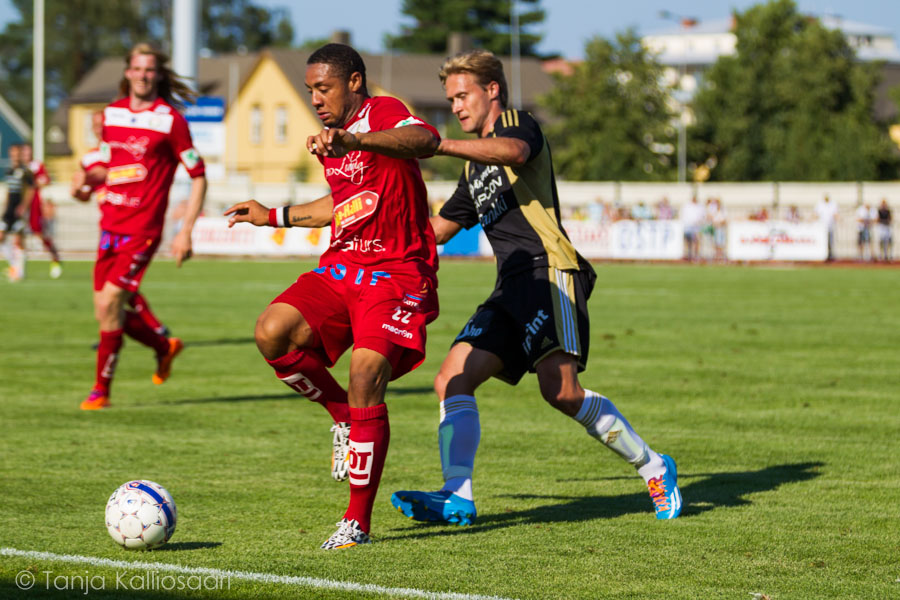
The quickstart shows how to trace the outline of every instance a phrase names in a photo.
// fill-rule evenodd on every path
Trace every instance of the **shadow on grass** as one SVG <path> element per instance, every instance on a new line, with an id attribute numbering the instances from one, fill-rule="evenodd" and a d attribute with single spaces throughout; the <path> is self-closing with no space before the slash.
<path id="1" fill-rule="evenodd" d="M 197 404 L 220 403 L 247 402 L 277 400 L 291 399 L 302 400 L 307 400 L 295 392 L 289 392 L 277 394 L 265 394 L 232 396 L 224 396 L 205 398 L 188 398 L 161 403 L 167 405 L 182 405 Z"/>
<path id="2" fill-rule="evenodd" d="M 631 513 L 645 513 L 652 516 L 652 505 L 646 492 L 625 495 L 580 497 L 526 494 L 500 496 L 512 500 L 546 500 L 554 502 L 525 510 L 507 509 L 501 513 L 479 515 L 474 526 L 449 530 L 447 523 L 422 523 L 423 527 L 406 531 L 411 533 L 385 537 L 380 539 L 412 539 L 447 535 L 472 534 L 507 527 L 527 524 L 587 521 L 597 519 L 612 519 Z M 720 507 L 731 507 L 752 504 L 745 496 L 755 493 L 775 490 L 784 484 L 806 481 L 819 476 L 823 462 L 802 463 L 778 465 L 755 471 L 695 474 L 679 473 L 679 479 L 684 505 L 680 518 L 690 518 Z M 686 484 L 684 480 L 696 480 Z"/>
<path id="3" fill-rule="evenodd" d="M 223 345 L 232 345 L 255 344 L 255 340 L 252 336 L 248 338 L 226 338 L 211 340 L 193 340 L 185 342 L 185 347 L 220 346 Z"/>
<path id="4" fill-rule="evenodd" d="M 151 551 L 154 554 L 161 552 L 174 551 L 185 551 L 215 548 L 223 544 L 220 542 L 177 542 L 173 543 L 168 543 Z"/>

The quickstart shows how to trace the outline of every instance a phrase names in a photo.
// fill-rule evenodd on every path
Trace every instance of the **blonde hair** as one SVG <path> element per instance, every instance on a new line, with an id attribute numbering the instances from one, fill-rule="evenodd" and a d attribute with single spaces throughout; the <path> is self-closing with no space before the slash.
<path id="1" fill-rule="evenodd" d="M 469 73 L 475 76 L 477 83 L 485 88 L 492 82 L 497 82 L 500 89 L 499 100 L 503 108 L 507 108 L 508 100 L 508 89 L 503 70 L 502 62 L 491 52 L 483 49 L 476 49 L 460 53 L 447 59 L 440 70 L 439 76 L 442 84 L 445 85 L 447 79 L 450 75 L 462 73 Z"/>
<path id="2" fill-rule="evenodd" d="M 168 66 L 169 56 L 148 43 L 143 42 L 135 45 L 125 57 L 126 69 L 130 67 L 132 58 L 137 55 L 153 55 L 156 59 L 156 63 L 160 78 L 157 88 L 158 95 L 177 108 L 183 108 L 184 104 L 193 102 L 196 98 L 196 94 L 185 81 Z M 119 98 L 126 97 L 130 94 L 130 83 L 124 75 L 119 84 Z"/>

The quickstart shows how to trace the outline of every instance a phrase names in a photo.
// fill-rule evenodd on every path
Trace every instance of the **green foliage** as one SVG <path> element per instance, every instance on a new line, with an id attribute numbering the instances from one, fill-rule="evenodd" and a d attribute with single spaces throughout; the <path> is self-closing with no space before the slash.
<path id="1" fill-rule="evenodd" d="M 456 32 L 469 34 L 475 46 L 489 50 L 498 55 L 509 55 L 511 46 L 510 9 L 512 2 L 497 2 L 493 0 L 403 0 L 402 13 L 415 20 L 414 25 L 403 25 L 401 34 L 397 36 L 387 36 L 386 43 L 391 49 L 416 53 L 446 53 L 449 34 Z M 520 52 L 522 56 L 537 56 L 536 47 L 543 37 L 530 29 L 542 25 L 546 14 L 540 7 L 540 0 L 518 0 L 518 15 L 520 30 Z"/>
<path id="2" fill-rule="evenodd" d="M 165 50 L 170 48 L 172 0 L 158 0 L 135 2 L 131 0 L 68 0 L 45 2 L 45 76 L 47 105 L 53 109 L 67 96 L 78 82 L 100 59 L 110 56 L 123 56 L 136 42 L 147 41 L 155 43 Z M 241 47 L 254 51 L 266 46 L 284 46 L 292 44 L 293 30 L 285 9 L 268 9 L 257 6 L 250 0 L 205 0 L 201 4 L 201 46 L 216 52 L 234 51 Z M 0 86 L 4 96 L 20 115 L 30 123 L 32 116 L 31 105 L 33 4 L 31 0 L 12 0 L 19 14 L 18 20 L 11 20 L 0 35 Z"/>
<path id="3" fill-rule="evenodd" d="M 724 181 L 810 181 L 895 179 L 897 163 L 884 128 L 874 121 L 874 95 L 878 80 L 878 64 L 857 62 L 841 31 L 828 30 L 817 21 L 799 14 L 793 0 L 773 0 L 736 15 L 737 54 L 721 57 L 705 76 L 705 83 L 693 102 L 697 125 L 691 128 L 690 157 L 700 163 L 712 158 L 716 165 L 710 179 Z"/>
<path id="4" fill-rule="evenodd" d="M 633 30 L 618 34 L 614 42 L 597 37 L 588 42 L 585 49 L 585 61 L 575 65 L 573 74 L 557 76 L 556 87 L 541 102 L 556 118 L 547 129 L 552 148 L 556 170 L 562 177 L 573 180 L 672 180 L 676 177 L 673 165 L 676 132 L 671 124 L 673 115 L 668 105 L 669 90 L 662 82 L 663 69 L 643 46 Z"/>
<path id="5" fill-rule="evenodd" d="M 321 406 L 299 397 L 276 379 L 253 343 L 253 323 L 267 303 L 315 263 L 190 260 L 180 269 L 161 257 L 151 266 L 141 288 L 158 315 L 188 343 L 164 386 L 152 386 L 153 352 L 130 339 L 122 349 L 110 410 L 85 414 L 76 408 L 93 382 L 96 332 L 91 305 L 91 263 L 71 261 L 59 281 L 47 278 L 45 261 L 29 263 L 29 278 L 16 286 L 0 281 L 0 399 L 1 546 L 19 549 L 302 577 L 421 590 L 448 599 L 451 593 L 526 599 L 747 599 L 762 593 L 774 599 L 858 600 L 896 597 L 900 457 L 894 451 L 900 419 L 896 403 L 900 290 L 897 269 L 692 267 L 627 264 L 597 264 L 599 282 L 588 305 L 593 326 L 584 386 L 610 397 L 649 445 L 677 459 L 685 510 L 675 522 L 655 521 L 645 485 L 630 467 L 542 400 L 533 374 L 514 387 L 492 380 L 478 389 L 482 436 L 474 475 L 479 521 L 470 527 L 409 522 L 389 505 L 390 491 L 434 488 L 442 483 L 436 438 L 438 408 L 431 383 L 452 340 L 493 286 L 496 269 L 491 262 L 441 260 L 441 316 L 428 328 L 428 355 L 422 367 L 388 385 L 391 445 L 373 515 L 373 545 L 334 553 L 318 550 L 347 506 L 348 488 L 330 479 L 331 421 Z M 116 591 L 116 573 L 143 574 L 144 570 L 1 556 L 0 598 L 211 598 L 359 600 L 424 596 L 325 589 L 283 583 L 231 581 L 231 589 Z M 103 524 L 103 506 L 115 486 L 136 477 L 153 479 L 170 490 L 178 506 L 178 529 L 168 546 L 149 553 L 123 551 L 111 541 Z M 44 570 L 56 575 L 104 576 L 106 591 L 47 591 Z M 29 591 L 18 590 L 13 579 L 21 569 L 31 569 L 39 583 Z M 338 381 L 347 383 L 346 358 L 333 371 Z"/>

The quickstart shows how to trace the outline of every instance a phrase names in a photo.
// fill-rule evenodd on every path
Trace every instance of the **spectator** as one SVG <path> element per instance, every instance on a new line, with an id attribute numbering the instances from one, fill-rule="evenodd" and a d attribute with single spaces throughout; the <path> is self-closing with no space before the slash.
<path id="1" fill-rule="evenodd" d="M 875 260 L 875 255 L 872 248 L 871 233 L 872 226 L 878 215 L 876 210 L 870 204 L 867 203 L 858 205 L 855 215 L 858 235 L 857 236 L 858 260 L 862 262 L 866 260 L 866 254 L 868 254 L 868 260 Z"/>
<path id="2" fill-rule="evenodd" d="M 786 221 L 794 224 L 802 222 L 802 217 L 797 206 L 795 205 L 790 205 L 784 219 Z"/>
<path id="3" fill-rule="evenodd" d="M 892 214 L 885 198 L 883 199 L 877 211 L 877 228 L 879 236 L 879 246 L 881 253 L 882 260 L 886 262 L 892 261 Z"/>
<path id="4" fill-rule="evenodd" d="M 684 229 L 685 258 L 691 262 L 699 259 L 699 236 L 704 222 L 705 214 L 704 208 L 699 205 L 697 197 L 693 196 L 690 202 L 684 205 L 681 209 L 680 219 Z"/>
<path id="5" fill-rule="evenodd" d="M 675 212 L 667 197 L 663 197 L 656 206 L 656 218 L 659 220 L 672 220 L 675 216 Z"/>
<path id="6" fill-rule="evenodd" d="M 749 215 L 749 219 L 752 221 L 766 222 L 769 218 L 768 210 L 765 206 L 761 206 L 757 211 Z"/>
<path id="7" fill-rule="evenodd" d="M 708 216 L 713 232 L 713 241 L 715 252 L 715 260 L 725 262 L 726 258 L 725 251 L 726 238 L 727 216 L 719 198 L 712 198 L 711 208 L 708 208 Z"/>
<path id="8" fill-rule="evenodd" d="M 631 218 L 637 221 L 648 220 L 652 219 L 653 215 L 649 207 L 645 203 L 644 201 L 639 201 L 637 205 L 632 208 L 631 214 Z"/>
<path id="9" fill-rule="evenodd" d="M 831 202 L 830 197 L 826 194 L 823 199 L 815 206 L 815 211 L 819 222 L 826 226 L 828 231 L 828 250 L 827 261 L 834 261 L 835 232 L 835 228 L 837 220 L 837 213 L 838 209 L 835 203 Z"/>

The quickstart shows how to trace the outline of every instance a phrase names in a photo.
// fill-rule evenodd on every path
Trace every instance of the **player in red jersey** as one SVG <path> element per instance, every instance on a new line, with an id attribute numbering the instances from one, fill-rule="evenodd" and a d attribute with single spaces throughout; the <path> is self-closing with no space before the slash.
<path id="1" fill-rule="evenodd" d="M 438 317 L 436 246 L 429 219 L 426 191 L 416 158 L 431 155 L 441 140 L 435 129 L 414 116 L 397 99 L 368 96 L 364 63 L 357 52 L 344 44 L 327 44 L 313 53 L 307 61 L 306 80 L 312 103 L 325 129 L 307 139 L 307 149 L 321 161 L 332 193 L 308 204 L 269 209 L 252 200 L 229 207 L 230 226 L 243 221 L 256 225 L 322 227 L 331 224 L 331 242 L 315 270 L 304 274 L 266 308 L 257 321 L 255 336 L 258 348 L 281 380 L 309 399 L 323 404 L 335 422 L 335 452 L 332 475 L 340 481 L 345 475 L 342 448 L 349 440 L 346 468 L 349 472 L 350 502 L 337 531 L 322 545 L 323 549 L 345 548 L 368 542 L 372 509 L 389 443 L 389 422 L 384 398 L 387 383 L 416 368 L 425 356 L 425 325 Z M 327 370 L 352 345 L 349 385 L 346 392 Z"/>
<path id="2" fill-rule="evenodd" d="M 104 180 L 92 185 L 86 183 L 87 173 L 96 167 L 106 168 L 107 162 L 106 154 L 99 146 L 88 151 L 82 158 L 80 162 L 81 169 L 76 173 L 72 183 L 71 195 L 76 199 L 83 202 L 89 202 L 93 195 L 97 198 L 99 208 L 102 215 L 105 205 L 106 184 Z M 170 333 L 169 328 L 158 319 L 151 309 L 147 301 L 139 291 L 135 291 L 128 301 L 129 309 L 149 327 L 158 334 L 168 337 Z M 101 109 L 92 114 L 92 129 L 97 140 L 102 140 L 102 133 L 104 114 Z M 95 342 L 93 349 L 97 349 L 100 345 Z"/>
<path id="3" fill-rule="evenodd" d="M 29 218 L 29 228 L 32 234 L 39 236 L 45 248 L 51 256 L 50 275 L 54 280 L 61 276 L 62 270 L 60 257 L 52 236 L 52 232 L 45 218 L 45 211 L 44 202 L 41 196 L 40 189 L 50 183 L 50 178 L 45 166 L 41 161 L 34 160 L 32 146 L 26 143 L 22 147 L 23 160 L 34 176 L 34 189 Z"/>
<path id="4" fill-rule="evenodd" d="M 94 307 L 100 330 L 95 386 L 80 408 L 89 410 L 109 407 L 109 392 L 123 333 L 156 350 L 157 368 L 152 380 L 159 385 L 168 378 L 173 360 L 183 347 L 181 340 L 157 333 L 132 311 L 126 311 L 125 307 L 135 292 L 161 240 L 169 192 L 178 163 L 182 163 L 193 180 L 184 225 L 172 241 L 171 250 L 178 266 L 191 256 L 191 231 L 205 199 L 206 184 L 204 163 L 193 146 L 186 121 L 176 108 L 181 104 L 176 98 L 193 98 L 192 91 L 167 67 L 168 57 L 147 44 L 137 44 L 128 55 L 120 90 L 121 98 L 104 109 L 101 151 L 104 160 L 87 171 L 83 186 L 93 187 L 105 180 L 99 249 L 94 271 Z"/>

